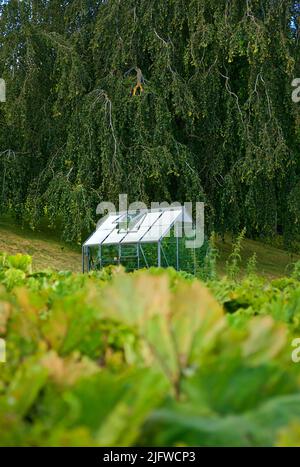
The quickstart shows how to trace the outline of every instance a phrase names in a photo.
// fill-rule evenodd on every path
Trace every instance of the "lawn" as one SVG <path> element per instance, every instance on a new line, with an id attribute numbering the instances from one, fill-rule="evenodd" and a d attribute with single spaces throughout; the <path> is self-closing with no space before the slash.
<path id="1" fill-rule="evenodd" d="M 10 254 L 22 253 L 31 255 L 33 259 L 33 266 L 34 270 L 38 270 L 49 268 L 56 270 L 70 270 L 78 273 L 81 269 L 81 251 L 79 246 L 72 246 L 61 241 L 52 231 L 45 229 L 34 232 L 27 227 L 20 227 L 16 222 L 5 216 L 0 219 L 0 251 L 4 251 Z M 242 264 L 245 265 L 250 257 L 256 252 L 257 258 L 257 272 L 265 277 L 272 278 L 287 275 L 291 270 L 291 264 L 300 259 L 299 255 L 291 254 L 285 251 L 257 241 L 246 239 L 243 241 L 242 256 Z M 218 266 L 218 270 L 221 275 L 225 275 L 226 265 L 226 261 L 232 249 L 232 239 L 228 234 L 224 241 L 220 240 L 216 243 L 219 251 Z"/>
<path id="2" fill-rule="evenodd" d="M 12 254 L 21 253 L 30 255 L 33 259 L 33 270 L 39 270 L 49 268 L 56 271 L 63 270 L 70 270 L 74 272 L 81 272 L 81 252 L 80 248 L 73 247 L 61 241 L 50 232 L 34 232 L 27 227 L 21 227 L 10 219 L 4 216 L 0 220 L 0 250 Z"/>

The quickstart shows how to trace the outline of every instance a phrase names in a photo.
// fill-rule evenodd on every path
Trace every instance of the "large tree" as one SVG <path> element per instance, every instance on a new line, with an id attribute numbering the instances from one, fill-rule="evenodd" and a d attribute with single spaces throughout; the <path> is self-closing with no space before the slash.
<path id="1" fill-rule="evenodd" d="M 11 0 L 2 4 L 0 28 L 0 73 L 6 79 L 8 102 L 0 108 L 0 201 L 2 209 L 11 209 L 19 216 L 29 218 L 34 226 L 45 215 L 53 222 L 59 221 L 66 239 L 80 241 L 82 232 L 90 228 L 95 220 L 95 208 L 100 199 L 116 201 L 119 193 L 129 193 L 130 201 L 193 200 L 206 201 L 207 226 L 220 232 L 240 230 L 245 225 L 250 236 L 269 236 L 282 231 L 288 245 L 298 236 L 300 223 L 300 106 L 291 101 L 292 79 L 300 75 L 299 58 L 299 2 L 284 0 L 123 0 L 23 1 Z M 133 91 L 140 69 L 144 82 L 135 95 Z"/>

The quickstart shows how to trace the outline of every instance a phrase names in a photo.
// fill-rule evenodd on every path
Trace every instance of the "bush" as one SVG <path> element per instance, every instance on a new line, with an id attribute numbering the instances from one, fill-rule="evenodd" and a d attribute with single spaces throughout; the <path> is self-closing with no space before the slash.
<path id="1" fill-rule="evenodd" d="M 114 446 L 146 445 L 261 446 L 287 443 L 298 436 L 297 425 L 300 419 L 300 398 L 297 365 L 291 362 L 291 342 L 300 327 L 299 282 L 293 278 L 266 284 L 252 274 L 242 281 L 227 279 L 217 281 L 210 277 L 209 286 L 186 274 L 156 268 L 126 274 L 123 268 L 111 268 L 87 275 L 64 273 L 31 273 L 28 259 L 2 258 L 0 265 L 0 336 L 7 341 L 7 364 L 1 364 L 2 376 L 0 386 L 0 445 L 53 446 L 102 445 Z"/>

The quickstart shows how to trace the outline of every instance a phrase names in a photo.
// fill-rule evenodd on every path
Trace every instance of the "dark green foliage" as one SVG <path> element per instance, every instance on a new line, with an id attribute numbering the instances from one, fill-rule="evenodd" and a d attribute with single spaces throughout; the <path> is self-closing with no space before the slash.
<path id="1" fill-rule="evenodd" d="M 90 0 L 56 1 L 10 0 L 1 6 L 0 45 L 0 74 L 7 80 L 7 103 L 0 106 L 0 207 L 30 221 L 34 228 L 45 215 L 54 226 L 58 222 L 66 239 L 78 241 L 95 224 L 95 206 L 101 200 L 118 201 L 118 193 L 127 192 L 130 200 L 206 201 L 206 217 L 209 230 L 238 232 L 245 226 L 249 236 L 270 236 L 283 232 L 286 245 L 291 245 L 299 233 L 299 178 L 300 106 L 291 101 L 291 80 L 299 75 L 299 2 L 290 1 L 160 0 L 153 2 L 146 0 L 109 1 Z M 136 83 L 135 66 L 141 68 L 145 80 L 144 91 L 133 97 L 130 92 Z"/>

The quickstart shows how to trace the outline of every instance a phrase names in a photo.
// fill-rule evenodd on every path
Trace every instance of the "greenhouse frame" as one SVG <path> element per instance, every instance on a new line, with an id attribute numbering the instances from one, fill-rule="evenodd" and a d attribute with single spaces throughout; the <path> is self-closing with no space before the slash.
<path id="1" fill-rule="evenodd" d="M 185 270 L 195 275 L 197 263 L 196 248 L 186 248 L 187 232 L 191 232 L 193 228 L 193 221 L 191 216 L 185 208 L 181 206 L 144 210 L 124 211 L 117 213 L 110 213 L 103 217 L 98 225 L 96 231 L 84 242 L 82 250 L 82 272 L 89 272 L 93 270 L 99 270 L 108 265 L 123 265 L 127 271 L 143 268 L 158 267 L 173 267 L 177 270 Z"/>

